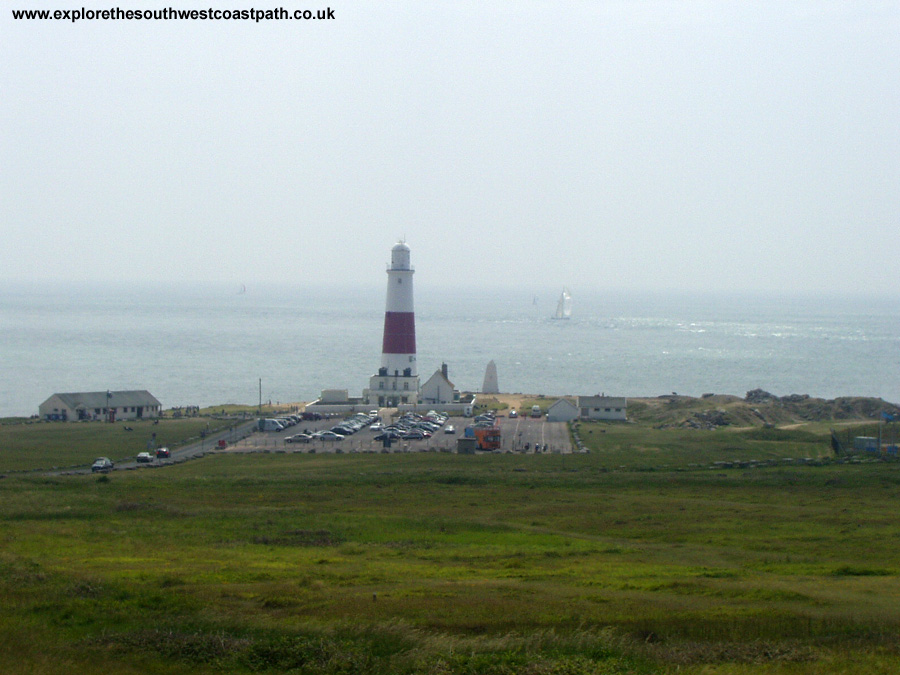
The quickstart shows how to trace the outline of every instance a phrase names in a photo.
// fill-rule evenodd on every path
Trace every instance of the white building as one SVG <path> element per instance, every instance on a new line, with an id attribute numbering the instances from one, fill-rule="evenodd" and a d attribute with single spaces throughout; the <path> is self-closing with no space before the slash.
<path id="1" fill-rule="evenodd" d="M 56 393 L 39 405 L 39 415 L 42 419 L 64 421 L 95 420 L 116 421 L 155 418 L 161 415 L 161 403 L 145 389 L 136 391 L 112 391 L 77 393 Z"/>
<path id="2" fill-rule="evenodd" d="M 560 399 L 548 408 L 547 417 L 547 422 L 566 422 L 574 420 L 579 417 L 579 408 L 572 402 L 566 399 Z"/>
<path id="3" fill-rule="evenodd" d="M 436 404 L 448 404 L 460 401 L 460 393 L 448 378 L 448 371 L 447 364 L 442 364 L 441 369 L 437 370 L 421 387 L 419 399 L 423 405 Z"/>
<path id="4" fill-rule="evenodd" d="M 623 397 L 610 397 L 598 395 L 596 396 L 579 396 L 577 405 L 580 412 L 580 417 L 585 419 L 606 420 L 617 420 L 624 421 L 627 419 L 626 414 L 627 400 Z"/>

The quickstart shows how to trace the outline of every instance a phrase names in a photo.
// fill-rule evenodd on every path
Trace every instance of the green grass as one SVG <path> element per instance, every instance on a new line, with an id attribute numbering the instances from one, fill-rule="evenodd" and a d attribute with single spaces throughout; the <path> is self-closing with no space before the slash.
<path id="1" fill-rule="evenodd" d="M 0 473 L 74 467 L 89 464 L 98 456 L 107 456 L 115 461 L 134 457 L 137 453 L 147 450 L 147 443 L 155 432 L 157 446 L 176 447 L 198 439 L 201 432 L 207 429 L 212 432 L 235 425 L 235 421 L 199 418 L 163 419 L 157 424 L 150 420 L 133 420 L 111 424 L 99 422 L 35 422 L 0 425 Z M 126 432 L 125 426 L 134 430 Z"/>
<path id="2" fill-rule="evenodd" d="M 754 461 L 767 461 L 786 458 L 797 459 L 805 458 L 814 459 L 832 457 L 829 431 L 823 430 L 815 433 L 807 430 L 723 427 L 715 430 L 677 429 L 658 429 L 648 425 L 636 425 L 625 423 L 579 422 L 575 427 L 587 447 L 599 456 L 599 461 L 609 468 L 624 467 L 653 470 L 707 466 L 717 462 Z"/>
<path id="3" fill-rule="evenodd" d="M 891 509 L 900 497 L 900 463 L 785 465 L 706 469 L 724 457 L 817 457 L 829 454 L 826 432 L 788 429 L 694 431 L 627 425 L 580 425 L 593 452 L 579 455 L 217 455 L 162 470 L 118 473 L 106 477 L 11 474 L 0 481 L 0 665 L 3 672 L 110 672 L 557 673 L 890 673 L 900 668 L 896 637 L 900 624 L 900 522 Z"/>

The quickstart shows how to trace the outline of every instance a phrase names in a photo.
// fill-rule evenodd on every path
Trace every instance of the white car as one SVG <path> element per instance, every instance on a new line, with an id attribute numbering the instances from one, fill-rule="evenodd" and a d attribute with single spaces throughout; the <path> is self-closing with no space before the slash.
<path id="1" fill-rule="evenodd" d="M 453 425 L 449 425 L 444 428 L 444 433 L 447 434 L 455 434 L 456 432 L 455 428 Z"/>
<path id="2" fill-rule="evenodd" d="M 153 459 L 152 455 L 148 452 L 140 452 L 136 457 L 136 461 L 139 463 L 150 463 Z"/>
<path id="3" fill-rule="evenodd" d="M 322 441 L 340 441 L 344 440 L 344 436 L 329 430 L 325 431 L 315 433 L 313 436 L 315 438 Z"/>

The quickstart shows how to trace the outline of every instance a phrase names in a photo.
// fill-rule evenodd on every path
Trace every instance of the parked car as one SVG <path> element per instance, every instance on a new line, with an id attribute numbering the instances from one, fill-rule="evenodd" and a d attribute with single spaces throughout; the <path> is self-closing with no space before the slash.
<path id="1" fill-rule="evenodd" d="M 344 440 L 344 436 L 329 430 L 316 433 L 313 437 L 323 441 L 340 441 Z"/>
<path id="2" fill-rule="evenodd" d="M 157 458 L 170 458 L 171 455 L 169 449 L 166 447 L 161 447 L 157 449 L 156 454 Z"/>
<path id="3" fill-rule="evenodd" d="M 516 410 L 514 409 L 509 412 L 509 418 L 517 418 L 518 416 L 518 414 Z"/>
<path id="4" fill-rule="evenodd" d="M 455 428 L 453 425 L 449 425 L 444 428 L 444 433 L 447 434 L 455 434 L 456 432 Z"/>
<path id="5" fill-rule="evenodd" d="M 285 438 L 285 443 L 309 443 L 312 439 L 312 435 L 301 433 Z"/>
<path id="6" fill-rule="evenodd" d="M 93 473 L 101 472 L 106 473 L 110 471 L 114 468 L 114 464 L 109 458 L 103 457 L 99 457 L 93 462 L 91 469 Z"/>
<path id="7" fill-rule="evenodd" d="M 283 430 L 284 426 L 276 419 L 268 418 L 270 419 L 262 419 L 258 420 L 258 430 L 266 432 L 274 432 Z"/>
<path id="8" fill-rule="evenodd" d="M 152 462 L 153 458 L 149 452 L 140 452 L 136 457 L 136 461 L 139 463 L 148 463 Z"/>

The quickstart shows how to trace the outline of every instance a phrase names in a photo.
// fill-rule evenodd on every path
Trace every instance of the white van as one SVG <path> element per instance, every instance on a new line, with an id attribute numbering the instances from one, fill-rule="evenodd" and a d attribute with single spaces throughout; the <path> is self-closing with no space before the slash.
<path id="1" fill-rule="evenodd" d="M 265 419 L 260 421 L 259 427 L 261 431 L 269 432 L 274 431 L 280 431 L 284 429 L 283 425 L 275 419 Z"/>

